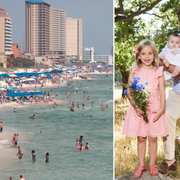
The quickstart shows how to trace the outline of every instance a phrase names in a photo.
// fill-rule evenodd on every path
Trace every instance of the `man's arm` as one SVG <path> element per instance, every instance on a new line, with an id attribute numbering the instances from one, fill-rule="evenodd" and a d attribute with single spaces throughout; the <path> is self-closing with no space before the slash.
<path id="1" fill-rule="evenodd" d="M 163 70 L 168 72 L 172 74 L 173 70 L 174 72 L 175 66 L 170 64 L 168 68 L 164 65 L 163 60 L 160 60 L 160 61 L 159 65 L 162 66 L 163 66 Z M 175 77 L 176 78 L 180 79 L 180 74 Z"/>

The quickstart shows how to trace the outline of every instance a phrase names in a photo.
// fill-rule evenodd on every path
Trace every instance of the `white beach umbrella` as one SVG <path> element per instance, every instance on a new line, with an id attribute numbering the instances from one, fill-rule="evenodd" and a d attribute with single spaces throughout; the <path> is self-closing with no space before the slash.
<path id="1" fill-rule="evenodd" d="M 28 79 L 25 80 L 27 81 L 32 81 L 36 80 L 32 78 L 28 78 Z"/>
<path id="2" fill-rule="evenodd" d="M 10 74 L 9 77 L 18 77 L 16 75 L 12 74 Z"/>

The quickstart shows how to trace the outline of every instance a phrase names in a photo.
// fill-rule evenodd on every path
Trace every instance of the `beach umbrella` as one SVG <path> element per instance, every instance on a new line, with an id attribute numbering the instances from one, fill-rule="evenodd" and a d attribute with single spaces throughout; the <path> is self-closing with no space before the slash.
<path id="1" fill-rule="evenodd" d="M 34 78 L 38 78 L 34 76 L 30 76 L 30 77 L 36 79 Z"/>
<path id="2" fill-rule="evenodd" d="M 34 81 L 36 79 L 32 78 L 28 78 L 28 79 L 25 80 L 27 81 Z"/>
<path id="3" fill-rule="evenodd" d="M 24 77 L 19 78 L 22 80 L 26 80 L 28 78 Z"/>
<path id="4" fill-rule="evenodd" d="M 8 74 L 10 78 L 11 77 L 18 77 L 16 75 L 12 74 Z"/>

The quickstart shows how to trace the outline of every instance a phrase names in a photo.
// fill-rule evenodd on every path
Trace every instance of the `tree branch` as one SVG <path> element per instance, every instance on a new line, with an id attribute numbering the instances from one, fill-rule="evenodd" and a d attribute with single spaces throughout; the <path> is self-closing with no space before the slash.
<path id="1" fill-rule="evenodd" d="M 171 21 L 168 15 L 159 16 L 159 15 L 152 13 L 154 14 L 146 13 L 148 12 L 144 13 L 144 14 L 153 15 L 157 17 L 162 18 L 167 17 L 168 20 Z"/>
<path id="2" fill-rule="evenodd" d="M 119 0 L 119 4 L 120 8 L 116 8 L 115 11 L 116 16 L 118 14 L 124 14 L 125 13 L 124 8 L 122 1 L 123 0 Z"/>
<path id="3" fill-rule="evenodd" d="M 156 1 L 155 2 L 151 4 L 151 6 L 146 8 L 143 10 L 138 11 L 133 13 L 130 15 L 126 17 L 127 16 L 116 16 L 115 18 L 115 22 L 122 21 L 122 20 L 126 20 L 134 18 L 136 16 L 141 15 L 139 14 L 144 14 L 146 12 L 150 10 L 156 5 L 163 0 L 158 0 Z M 120 2 L 122 0 L 119 0 L 119 4 Z"/>

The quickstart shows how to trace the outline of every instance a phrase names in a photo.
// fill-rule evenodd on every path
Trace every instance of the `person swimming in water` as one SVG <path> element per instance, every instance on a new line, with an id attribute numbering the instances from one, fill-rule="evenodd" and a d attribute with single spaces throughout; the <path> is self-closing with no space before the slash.
<path id="1" fill-rule="evenodd" d="M 71 105 L 70 107 L 70 111 L 74 112 L 74 109 Z"/>
<path id="2" fill-rule="evenodd" d="M 86 142 L 85 149 L 89 149 L 89 145 L 88 142 Z"/>
<path id="3" fill-rule="evenodd" d="M 82 117 L 92 117 L 92 115 L 82 115 Z"/>
<path id="4" fill-rule="evenodd" d="M 78 101 L 77 108 L 80 108 L 80 103 Z"/>
<path id="5" fill-rule="evenodd" d="M 17 147 L 18 138 L 19 134 L 18 133 L 15 137 L 15 147 Z"/>
<path id="6" fill-rule="evenodd" d="M 92 107 L 94 107 L 94 102 L 92 100 Z"/>
<path id="7" fill-rule="evenodd" d="M 46 160 L 45 161 L 46 163 L 49 162 L 49 153 L 47 151 L 46 156 Z"/>
<path id="8" fill-rule="evenodd" d="M 31 119 L 35 119 L 35 113 L 34 115 L 29 118 Z"/>
<path id="9" fill-rule="evenodd" d="M 101 103 L 101 109 L 104 110 L 104 105 L 105 104 Z"/>
<path id="10" fill-rule="evenodd" d="M 80 146 L 82 143 L 83 135 L 81 135 L 79 141 Z"/>
<path id="11" fill-rule="evenodd" d="M 18 152 L 16 156 L 18 155 L 18 159 L 21 160 L 23 155 L 23 153 L 19 145 L 18 147 Z"/>
<path id="12" fill-rule="evenodd" d="M 76 142 L 78 146 L 79 144 L 79 137 L 77 135 Z"/>
<path id="13" fill-rule="evenodd" d="M 56 102 L 55 102 L 53 106 L 53 108 L 56 108 L 58 106 Z"/>
<path id="14" fill-rule="evenodd" d="M 14 112 L 17 112 L 16 108 L 14 108 Z"/>
<path id="15" fill-rule="evenodd" d="M 74 100 L 72 103 L 72 107 L 74 108 Z"/>
<path id="16" fill-rule="evenodd" d="M 81 151 L 79 152 L 83 152 L 83 147 L 81 143 L 80 148 L 79 150 Z"/>
<path id="17" fill-rule="evenodd" d="M 85 109 L 85 101 L 82 102 L 83 109 Z"/>
<path id="18" fill-rule="evenodd" d="M 32 150 L 31 154 L 32 152 L 32 161 L 35 162 L 36 160 L 35 150 Z"/>

